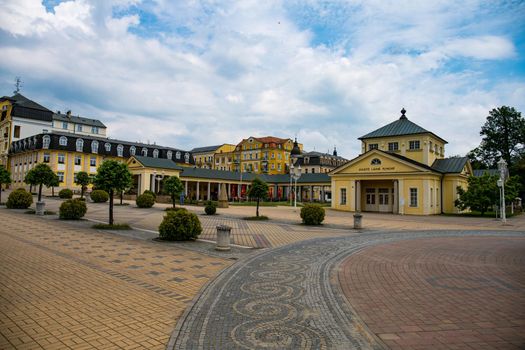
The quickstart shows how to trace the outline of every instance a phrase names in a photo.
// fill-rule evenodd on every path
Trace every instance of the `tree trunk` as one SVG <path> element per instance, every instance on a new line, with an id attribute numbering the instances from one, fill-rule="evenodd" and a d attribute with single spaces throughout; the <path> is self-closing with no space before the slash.
<path id="1" fill-rule="evenodd" d="M 113 201 L 114 203 L 113 197 L 113 193 L 114 195 L 112 188 L 109 192 L 109 225 L 113 225 L 114 222 L 113 217 Z"/>
<path id="2" fill-rule="evenodd" d="M 174 195 L 172 195 L 171 197 L 172 199 L 172 203 L 174 209 L 176 206 L 176 199 Z"/>
<path id="3" fill-rule="evenodd" d="M 55 197 L 54 190 L 54 186 L 52 186 L 52 197 Z"/>
<path id="4" fill-rule="evenodd" d="M 81 186 L 81 199 L 83 199 L 84 195 L 84 186 Z"/>
<path id="5" fill-rule="evenodd" d="M 42 201 L 41 200 L 42 187 L 42 183 L 40 183 L 39 186 L 38 198 L 38 202 Z"/>
<path id="6" fill-rule="evenodd" d="M 256 212 L 256 216 L 259 217 L 259 202 L 260 200 L 258 196 L 257 201 Z"/>
<path id="7" fill-rule="evenodd" d="M 123 203 L 123 190 L 120 194 L 120 204 L 122 207 Z"/>

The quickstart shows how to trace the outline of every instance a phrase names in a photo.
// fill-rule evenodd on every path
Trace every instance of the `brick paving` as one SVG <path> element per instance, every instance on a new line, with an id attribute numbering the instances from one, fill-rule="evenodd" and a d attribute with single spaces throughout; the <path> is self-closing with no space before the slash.
<path id="1" fill-rule="evenodd" d="M 391 243 L 370 247 L 352 255 L 342 262 L 338 276 L 347 299 L 368 327 L 392 349 L 524 349 L 525 342 L 525 237 L 457 237 L 453 238 L 433 238 Z"/>
<path id="2" fill-rule="evenodd" d="M 107 349 L 138 348 L 163 349 L 176 322 L 188 304 L 202 287 L 220 271 L 231 264 L 231 260 L 212 257 L 170 245 L 142 241 L 112 234 L 72 227 L 57 220 L 48 220 L 7 210 L 0 208 L 0 345 L 0 349 Z"/>

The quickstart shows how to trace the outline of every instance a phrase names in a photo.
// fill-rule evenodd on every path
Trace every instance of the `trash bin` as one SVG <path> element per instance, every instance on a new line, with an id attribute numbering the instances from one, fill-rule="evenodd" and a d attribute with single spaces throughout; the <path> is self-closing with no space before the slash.
<path id="1" fill-rule="evenodd" d="M 354 229 L 361 229 L 362 227 L 362 215 L 360 213 L 356 213 L 353 215 L 354 219 Z"/>
<path id="2" fill-rule="evenodd" d="M 231 249 L 230 246 L 230 239 L 231 227 L 224 225 L 219 225 L 215 228 L 217 228 L 217 241 L 216 248 L 214 249 L 221 251 L 228 251 Z"/>

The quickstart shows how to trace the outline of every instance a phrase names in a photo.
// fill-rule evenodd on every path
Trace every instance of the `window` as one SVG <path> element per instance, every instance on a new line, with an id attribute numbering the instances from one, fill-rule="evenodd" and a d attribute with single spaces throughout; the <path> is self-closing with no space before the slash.
<path id="1" fill-rule="evenodd" d="M 435 143 L 434 148 L 435 153 L 438 153 L 438 145 L 436 144 Z"/>
<path id="2" fill-rule="evenodd" d="M 154 149 L 153 154 L 153 158 L 158 158 L 159 152 L 159 150 L 158 149 Z"/>
<path id="3" fill-rule="evenodd" d="M 90 166 L 95 167 L 96 165 L 96 157 L 90 157 Z"/>
<path id="4" fill-rule="evenodd" d="M 172 158 L 172 152 L 173 151 L 169 150 L 167 152 L 167 158 L 171 160 Z"/>
<path id="5" fill-rule="evenodd" d="M 341 188 L 340 191 L 340 204 L 342 205 L 346 205 L 347 201 L 346 190 L 346 188 Z"/>
<path id="6" fill-rule="evenodd" d="M 76 130 L 77 128 L 77 132 L 82 132 L 82 125 L 78 124 Z"/>
<path id="7" fill-rule="evenodd" d="M 74 164 L 77 165 L 81 165 L 81 156 L 79 155 L 75 155 Z"/>
<path id="8" fill-rule="evenodd" d="M 130 154 L 130 155 L 134 156 L 136 153 L 136 148 L 135 146 L 131 146 L 129 150 Z"/>
<path id="9" fill-rule="evenodd" d="M 430 188 L 430 206 L 433 207 L 434 201 L 434 195 L 433 188 Z"/>
<path id="10" fill-rule="evenodd" d="M 16 138 L 20 138 L 20 133 L 21 127 L 17 125 L 15 126 L 14 127 L 14 137 Z"/>
<path id="11" fill-rule="evenodd" d="M 176 154 L 176 159 L 181 159 L 181 152 L 177 151 Z"/>
<path id="12" fill-rule="evenodd" d="M 388 150 L 391 151 L 397 151 L 399 148 L 398 142 L 391 142 L 389 143 L 388 144 Z"/>
<path id="13" fill-rule="evenodd" d="M 377 158 L 373 158 L 375 159 L 372 159 L 371 164 L 372 165 L 381 165 L 381 160 Z"/>
<path id="14" fill-rule="evenodd" d="M 420 141 L 418 140 L 412 140 L 414 141 L 409 141 L 409 149 L 412 150 L 419 150 L 420 148 Z"/>
<path id="15" fill-rule="evenodd" d="M 67 130 L 68 128 L 68 123 L 67 122 L 63 122 L 62 125 L 62 129 L 63 129 Z"/>
<path id="16" fill-rule="evenodd" d="M 49 149 L 50 141 L 50 136 L 48 135 L 44 135 L 42 140 L 43 144 L 43 149 Z"/>
<path id="17" fill-rule="evenodd" d="M 77 152 L 81 152 L 83 151 L 83 147 L 84 143 L 83 139 L 77 139 L 76 142 L 76 150 Z"/>
<path id="18" fill-rule="evenodd" d="M 64 172 L 57 172 L 57 176 L 60 183 L 64 182 Z"/>
<path id="19" fill-rule="evenodd" d="M 44 153 L 43 160 L 44 163 L 49 163 L 50 161 L 50 154 L 48 153 Z"/>
<path id="20" fill-rule="evenodd" d="M 312 168 L 311 173 L 315 173 L 315 168 Z"/>
<path id="21" fill-rule="evenodd" d="M 94 134 L 98 134 L 99 132 L 99 128 L 95 126 L 92 126 L 91 132 Z"/>
<path id="22" fill-rule="evenodd" d="M 369 151 L 374 149 L 378 149 L 378 145 L 376 142 L 375 144 L 371 144 L 367 145 L 369 146 Z"/>
<path id="23" fill-rule="evenodd" d="M 91 145 L 91 149 L 92 153 L 98 153 L 98 148 L 99 144 L 98 141 L 94 140 L 95 141 L 92 141 Z"/>
<path id="24" fill-rule="evenodd" d="M 280 163 L 278 165 L 278 170 L 281 171 L 282 169 L 282 167 Z"/>
<path id="25" fill-rule="evenodd" d="M 142 151 L 142 155 L 146 157 L 147 157 L 148 153 L 148 149 L 147 148 L 143 148 Z"/>
<path id="26" fill-rule="evenodd" d="M 371 205 L 375 205 L 375 188 L 366 188 L 365 192 L 366 194 L 366 204 Z"/>
<path id="27" fill-rule="evenodd" d="M 418 207 L 418 189 L 416 188 L 410 188 L 410 207 Z"/>
<path id="28" fill-rule="evenodd" d="M 77 177 L 78 173 L 74 173 L 74 183 L 78 182 L 77 181 Z"/>
<path id="29" fill-rule="evenodd" d="M 111 150 L 111 144 L 106 142 L 104 145 L 106 152 L 110 152 Z"/>
<path id="30" fill-rule="evenodd" d="M 120 144 L 117 147 L 117 156 L 119 157 L 123 157 L 123 154 L 124 146 Z"/>
<path id="31" fill-rule="evenodd" d="M 67 146 L 67 137 L 63 136 L 61 136 L 59 140 L 59 145 L 62 146 Z"/>
<path id="32" fill-rule="evenodd" d="M 185 163 L 189 163 L 190 155 L 189 153 L 185 153 L 184 157 L 185 159 Z"/>
<path id="33" fill-rule="evenodd" d="M 429 148 L 430 152 L 433 152 L 433 145 L 432 141 L 429 141 Z"/>
<path id="34" fill-rule="evenodd" d="M 308 172 L 308 168 L 305 168 L 304 171 L 306 175 Z"/>
<path id="35" fill-rule="evenodd" d="M 63 154 L 58 154 L 58 164 L 64 164 L 65 162 L 65 155 Z"/>

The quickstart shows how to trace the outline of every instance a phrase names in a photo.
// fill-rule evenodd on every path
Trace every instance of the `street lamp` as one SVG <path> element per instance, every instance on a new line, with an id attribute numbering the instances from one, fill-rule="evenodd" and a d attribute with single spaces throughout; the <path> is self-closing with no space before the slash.
<path id="1" fill-rule="evenodd" d="M 500 178 L 497 182 L 498 185 L 501 189 L 500 195 L 501 211 L 501 215 L 502 221 L 505 225 L 506 221 L 505 200 L 505 195 L 504 188 L 507 170 L 507 165 L 506 161 L 502 158 L 498 162 L 498 167 L 500 174 Z"/>
<path id="2" fill-rule="evenodd" d="M 300 164 L 296 169 L 292 164 L 290 168 L 291 179 L 292 177 L 294 181 L 294 208 L 296 208 L 297 204 L 297 181 L 301 176 L 301 168 Z"/>

